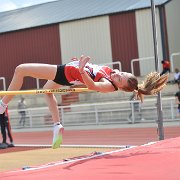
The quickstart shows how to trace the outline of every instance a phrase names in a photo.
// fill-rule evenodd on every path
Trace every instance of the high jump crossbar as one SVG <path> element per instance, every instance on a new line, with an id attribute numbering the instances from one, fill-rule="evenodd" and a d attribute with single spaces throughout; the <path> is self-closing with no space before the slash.
<path id="1" fill-rule="evenodd" d="M 27 90 L 11 91 L 0 91 L 0 95 L 21 95 L 36 94 L 49 94 L 54 93 L 52 94 L 57 93 L 73 93 L 88 92 L 92 92 L 92 90 L 90 90 L 87 88 L 70 88 L 68 89 L 45 89 L 31 90 Z"/>

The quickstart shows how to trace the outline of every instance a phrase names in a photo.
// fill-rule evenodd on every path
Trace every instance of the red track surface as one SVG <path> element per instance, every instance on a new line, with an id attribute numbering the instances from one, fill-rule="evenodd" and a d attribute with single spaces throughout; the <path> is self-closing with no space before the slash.
<path id="1" fill-rule="evenodd" d="M 155 128 L 127 128 L 119 129 L 121 128 L 117 129 L 109 129 L 87 130 L 65 130 L 64 134 L 63 143 L 63 144 L 67 144 L 90 145 L 140 145 L 148 143 L 149 142 L 156 141 L 160 140 L 158 138 L 157 129 Z M 50 131 L 46 132 L 26 132 L 13 133 L 14 141 L 15 139 L 15 144 L 51 144 L 52 138 L 52 133 L 53 132 Z M 180 136 L 180 127 L 165 127 L 164 129 L 165 139 L 176 137 Z"/>
<path id="2" fill-rule="evenodd" d="M 0 173 L 0 177 L 4 180 L 24 180 L 41 179 L 45 180 L 54 179 L 70 180 L 75 179 L 82 180 L 86 179 L 87 180 L 111 180 L 109 179 L 118 180 L 175 180 L 179 180 L 180 174 L 179 168 L 180 164 L 180 137 L 177 138 L 169 139 L 162 141 L 146 146 L 139 146 L 131 149 L 127 149 L 123 151 L 113 152 L 112 153 L 97 157 L 93 157 L 84 159 L 80 159 L 75 161 L 67 162 L 67 164 L 63 163 L 57 163 L 49 165 L 36 167 L 36 169 L 32 170 L 21 170 L 16 172 L 12 172 Z"/>

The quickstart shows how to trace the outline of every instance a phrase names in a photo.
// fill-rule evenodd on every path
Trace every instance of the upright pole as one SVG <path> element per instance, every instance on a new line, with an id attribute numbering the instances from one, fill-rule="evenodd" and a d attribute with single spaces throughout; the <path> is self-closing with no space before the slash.
<path id="1" fill-rule="evenodd" d="M 158 52 L 157 31 L 156 20 L 156 16 L 154 0 L 151 0 L 151 5 L 152 19 L 153 35 L 154 49 L 155 65 L 156 71 L 159 72 L 159 63 Z M 159 92 L 157 98 L 157 107 L 158 123 L 158 130 L 159 140 L 163 140 L 164 139 L 164 135 L 163 120 L 162 105 L 161 96 L 161 92 Z"/>

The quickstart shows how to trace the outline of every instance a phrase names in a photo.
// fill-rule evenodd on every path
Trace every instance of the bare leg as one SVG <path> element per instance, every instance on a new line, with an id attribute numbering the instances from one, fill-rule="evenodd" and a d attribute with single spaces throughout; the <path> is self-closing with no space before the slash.
<path id="1" fill-rule="evenodd" d="M 47 104 L 51 113 L 54 124 L 55 123 L 60 121 L 59 110 L 58 111 L 57 101 L 54 95 L 55 94 L 45 94 L 45 98 L 47 102 Z M 57 84 L 56 83 L 52 81 L 48 81 L 44 86 L 43 88 L 46 89 L 56 89 L 61 87 L 61 85 Z"/>
<path id="2" fill-rule="evenodd" d="M 57 69 L 57 66 L 55 65 L 44 64 L 34 63 L 31 63 L 27 64 L 22 64 L 16 67 L 13 78 L 8 89 L 8 91 L 19 90 L 21 89 L 23 82 L 24 77 L 28 76 L 31 77 L 41 79 L 53 80 L 55 77 Z M 8 104 L 9 102 L 14 96 L 10 95 L 8 96 L 4 96 L 2 100 L 5 104 Z"/>
<path id="3" fill-rule="evenodd" d="M 55 149 L 59 147 L 61 145 L 63 137 L 62 137 L 64 129 L 64 128 L 60 122 L 59 109 L 58 111 L 57 101 L 54 95 L 55 94 L 45 94 L 45 97 L 50 111 L 52 116 L 52 118 L 54 122 L 53 131 L 53 135 L 52 148 Z M 49 80 L 44 86 L 45 89 L 55 89 L 60 87 L 61 85 L 56 84 L 56 83 L 51 80 Z"/>
<path id="4" fill-rule="evenodd" d="M 22 86 L 24 77 L 28 76 L 31 77 L 40 79 L 44 79 L 48 80 L 44 87 L 45 88 L 58 88 L 62 85 L 59 85 L 52 81 L 55 77 L 57 70 L 57 66 L 55 65 L 41 64 L 37 64 L 33 63 L 31 64 L 22 64 L 16 67 L 13 78 L 8 89 L 10 91 L 15 90 L 19 90 Z M 47 94 L 45 95 L 47 102 L 48 106 L 52 116 L 52 118 L 54 122 L 53 137 L 53 141 L 52 148 L 58 148 L 62 142 L 62 134 L 64 129 L 62 125 L 59 123 L 60 119 L 57 103 L 55 96 L 52 94 Z M 5 111 L 6 106 L 14 96 L 4 96 L 1 102 L 1 107 L 0 112 L 1 114 Z"/>

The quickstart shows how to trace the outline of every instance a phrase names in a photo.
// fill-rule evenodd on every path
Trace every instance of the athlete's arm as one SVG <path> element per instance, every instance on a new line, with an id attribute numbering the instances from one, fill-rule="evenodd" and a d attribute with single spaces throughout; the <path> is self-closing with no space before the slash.
<path id="1" fill-rule="evenodd" d="M 102 92 L 113 92 L 115 90 L 113 85 L 107 80 L 103 78 L 98 82 L 94 82 L 84 69 L 84 68 L 86 64 L 90 59 L 90 57 L 86 56 L 84 56 L 82 55 L 79 61 L 79 71 L 81 75 L 84 82 L 88 89 L 97 91 Z"/>

